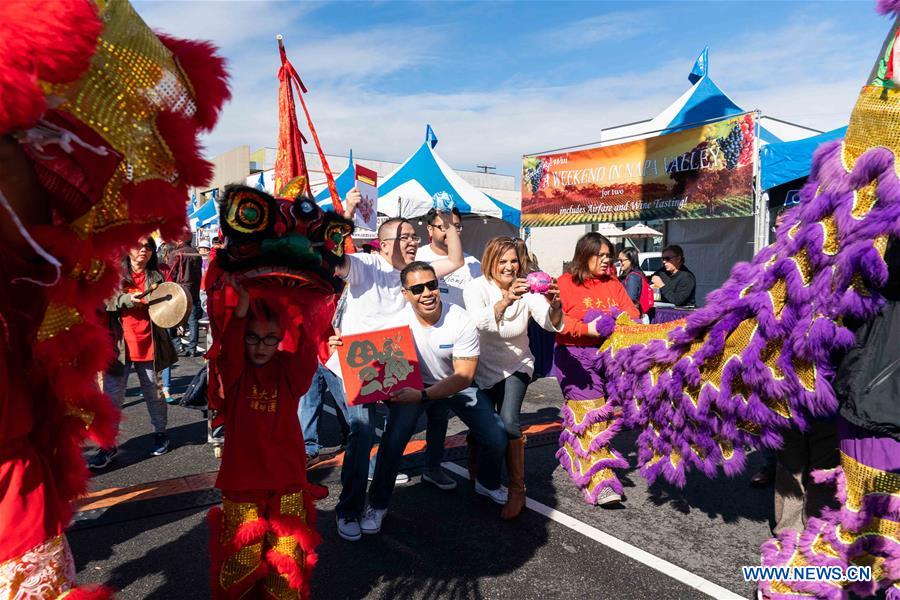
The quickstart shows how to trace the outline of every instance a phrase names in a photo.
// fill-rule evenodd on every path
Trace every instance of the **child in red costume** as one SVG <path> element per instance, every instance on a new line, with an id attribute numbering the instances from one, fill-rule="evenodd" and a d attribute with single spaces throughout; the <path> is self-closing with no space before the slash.
<path id="1" fill-rule="evenodd" d="M 304 447 L 297 411 L 299 399 L 306 390 L 316 365 L 316 345 L 300 337 L 293 339 L 294 351 L 289 351 L 292 336 L 282 307 L 268 295 L 251 302 L 250 294 L 230 273 L 222 278 L 237 294 L 238 302 L 213 353 L 223 394 L 221 410 L 227 436 L 216 486 L 222 490 L 223 506 L 210 511 L 212 567 L 211 586 L 214 598 L 308 598 L 310 576 L 316 557 L 314 550 L 320 539 L 314 528 L 314 499 L 324 496 L 325 489 L 307 483 Z"/>

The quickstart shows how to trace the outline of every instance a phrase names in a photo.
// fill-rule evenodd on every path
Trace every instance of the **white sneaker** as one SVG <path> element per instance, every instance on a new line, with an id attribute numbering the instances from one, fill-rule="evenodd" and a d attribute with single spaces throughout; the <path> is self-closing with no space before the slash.
<path id="1" fill-rule="evenodd" d="M 360 529 L 363 534 L 371 535 L 379 533 L 387 509 L 375 509 L 368 506 L 360 522 Z"/>
<path id="2" fill-rule="evenodd" d="M 355 519 L 345 519 L 337 516 L 337 529 L 340 537 L 348 541 L 356 541 L 360 540 L 362 536 L 359 521 Z"/>
<path id="3" fill-rule="evenodd" d="M 505 505 L 508 499 L 508 491 L 506 487 L 502 485 L 495 490 L 490 490 L 485 487 L 476 479 L 475 484 L 475 492 L 479 494 L 487 497 L 494 501 L 496 504 Z"/>
<path id="4" fill-rule="evenodd" d="M 603 490 L 598 497 L 596 503 L 597 506 L 607 506 L 620 503 L 622 502 L 622 497 L 607 486 Z"/>
<path id="5" fill-rule="evenodd" d="M 395 485 L 405 485 L 409 483 L 410 478 L 406 473 L 398 472 L 398 473 L 395 479 Z M 373 481 L 373 477 L 369 475 L 368 480 L 369 482 Z"/>

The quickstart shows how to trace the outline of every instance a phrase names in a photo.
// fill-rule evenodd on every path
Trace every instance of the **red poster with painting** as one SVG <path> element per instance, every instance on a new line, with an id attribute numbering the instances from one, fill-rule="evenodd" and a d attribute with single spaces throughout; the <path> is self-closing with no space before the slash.
<path id="1" fill-rule="evenodd" d="M 386 400 L 392 393 L 404 388 L 424 389 L 416 353 L 413 336 L 408 326 L 394 328 L 343 337 L 343 345 L 338 348 L 338 352 L 348 405 L 357 405 Z"/>

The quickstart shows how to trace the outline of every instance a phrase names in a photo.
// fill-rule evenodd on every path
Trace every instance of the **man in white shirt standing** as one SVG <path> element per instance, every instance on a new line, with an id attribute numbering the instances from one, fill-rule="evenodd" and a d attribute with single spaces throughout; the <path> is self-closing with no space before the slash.
<path id="1" fill-rule="evenodd" d="M 448 257 L 447 233 L 453 227 L 460 235 L 463 227 L 459 208 L 453 207 L 450 213 L 450 223 L 446 222 L 439 212 L 433 208 L 426 214 L 424 218 L 430 239 L 430 244 L 419 248 L 415 259 L 431 264 Z M 441 300 L 446 304 L 453 304 L 465 309 L 463 291 L 470 282 L 482 275 L 481 266 L 479 260 L 470 254 L 464 253 L 465 266 L 439 279 L 439 286 L 441 294 Z"/>
<path id="2" fill-rule="evenodd" d="M 347 254 L 335 272 L 347 281 L 345 310 L 341 322 L 341 332 L 330 341 L 333 349 L 341 343 L 338 335 L 351 335 L 370 332 L 408 324 L 404 298 L 400 281 L 400 272 L 415 259 L 420 239 L 411 223 L 407 219 L 393 218 L 379 226 L 378 235 L 381 248 L 378 254 Z M 370 452 L 375 439 L 374 419 L 375 405 L 348 406 L 347 415 L 350 428 L 341 474 L 342 490 L 335 509 L 339 536 L 346 540 L 355 541 L 361 539 L 360 520 L 364 512 Z M 443 276 L 463 266 L 463 252 L 458 232 L 454 230 L 447 237 L 448 257 L 434 264 L 435 271 Z M 361 197 L 355 188 L 346 197 L 348 218 L 352 218 Z M 331 371 L 341 376 L 337 355 L 333 353 L 326 365 Z"/>
<path id="3" fill-rule="evenodd" d="M 501 483 L 501 466 L 506 452 L 507 436 L 502 421 L 485 396 L 478 395 L 472 384 L 478 363 L 479 351 L 478 333 L 470 316 L 460 307 L 442 302 L 435 269 L 426 263 L 417 261 L 407 266 L 401 274 L 404 296 L 409 303 L 406 312 L 413 335 L 425 390 L 404 388 L 394 393 L 390 399 L 388 422 L 379 447 L 374 477 L 369 492 L 369 505 L 361 524 L 363 534 L 378 534 L 390 500 L 404 450 L 425 407 L 432 404 L 443 404 L 453 411 L 468 427 L 480 446 L 474 491 L 502 505 L 507 502 L 507 490 Z"/>
<path id="4" fill-rule="evenodd" d="M 448 427 L 449 414 L 448 410 L 436 405 L 430 405 L 427 411 L 426 446 L 425 455 L 425 470 L 421 479 L 444 490 L 453 490 L 456 486 L 455 481 L 444 472 L 441 466 L 443 461 L 444 443 Z M 453 229 L 461 235 L 462 229 L 461 212 L 454 206 L 449 214 L 449 221 L 434 207 L 424 217 L 431 244 L 418 248 L 416 260 L 432 264 L 447 258 L 448 250 L 447 238 L 449 229 Z M 464 253 L 464 266 L 438 280 L 442 303 L 451 304 L 465 309 L 463 291 L 470 282 L 482 274 L 479 261 L 474 256 Z"/>

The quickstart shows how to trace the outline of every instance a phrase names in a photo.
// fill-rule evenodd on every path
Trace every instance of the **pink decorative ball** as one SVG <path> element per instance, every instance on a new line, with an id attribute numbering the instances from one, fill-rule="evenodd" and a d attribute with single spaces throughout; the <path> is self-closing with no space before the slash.
<path id="1" fill-rule="evenodd" d="M 526 280 L 532 293 L 537 293 L 542 294 L 548 291 L 552 282 L 552 278 L 547 273 L 540 271 L 536 271 L 527 275 Z"/>

